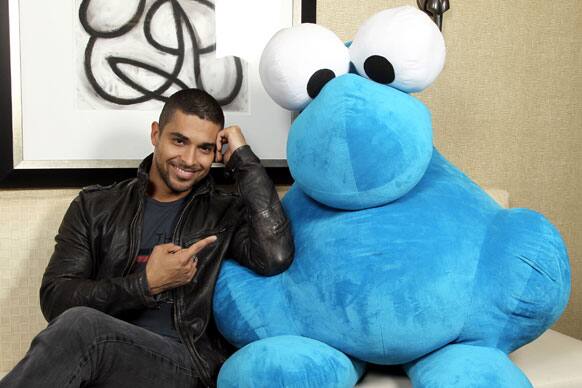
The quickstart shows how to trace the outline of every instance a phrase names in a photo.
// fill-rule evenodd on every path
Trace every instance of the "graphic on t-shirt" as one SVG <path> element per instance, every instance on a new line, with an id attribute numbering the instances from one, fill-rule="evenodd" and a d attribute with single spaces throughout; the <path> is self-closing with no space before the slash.
<path id="1" fill-rule="evenodd" d="M 166 233 L 162 232 L 160 233 L 155 233 L 155 237 L 153 246 L 149 248 L 141 248 L 138 253 L 136 260 L 136 262 L 139 266 L 139 264 L 145 265 L 148 261 L 152 251 L 155 246 L 172 242 L 172 236 Z"/>

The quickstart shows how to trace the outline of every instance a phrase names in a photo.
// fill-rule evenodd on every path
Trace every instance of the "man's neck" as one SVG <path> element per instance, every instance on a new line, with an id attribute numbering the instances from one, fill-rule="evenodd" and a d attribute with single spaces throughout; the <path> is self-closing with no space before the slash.
<path id="1" fill-rule="evenodd" d="M 157 190 L 151 179 L 149 183 L 150 188 L 148 191 L 148 196 L 155 200 L 159 202 L 172 202 L 180 200 L 187 196 L 191 191 L 191 190 L 185 192 L 177 193 L 171 191 L 167 192 L 163 192 L 162 190 Z"/>

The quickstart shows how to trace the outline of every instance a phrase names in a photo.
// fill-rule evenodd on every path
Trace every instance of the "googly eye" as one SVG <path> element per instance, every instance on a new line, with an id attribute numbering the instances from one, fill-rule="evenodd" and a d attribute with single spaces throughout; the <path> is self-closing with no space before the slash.
<path id="1" fill-rule="evenodd" d="M 358 73 L 363 76 L 380 83 L 389 85 L 400 90 L 408 93 L 421 91 L 429 86 L 438 77 L 444 65 L 446 53 L 444 39 L 438 28 L 425 13 L 411 6 L 405 6 L 382 11 L 373 16 L 364 23 L 358 31 L 349 49 L 351 59 Z"/>
<path id="2" fill-rule="evenodd" d="M 263 51 L 259 67 L 259 71 L 264 88 L 275 102 L 284 108 L 297 111 L 303 109 L 308 103 L 314 99 L 329 81 L 349 71 L 350 62 L 348 49 L 343 43 L 333 32 L 321 26 L 313 24 L 302 24 L 278 32 L 269 42 Z"/>

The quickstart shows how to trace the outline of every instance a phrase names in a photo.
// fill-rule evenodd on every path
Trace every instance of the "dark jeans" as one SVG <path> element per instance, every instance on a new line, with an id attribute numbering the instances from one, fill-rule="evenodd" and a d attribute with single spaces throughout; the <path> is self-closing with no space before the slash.
<path id="1" fill-rule="evenodd" d="M 187 349 L 177 341 L 156 334 L 93 309 L 85 307 L 75 307 L 64 312 L 35 337 L 27 354 L 0 383 L 0 388 L 21 388 L 100 387 L 153 387 L 157 388 L 174 387 L 198 387 L 196 373 L 193 369 Z"/>

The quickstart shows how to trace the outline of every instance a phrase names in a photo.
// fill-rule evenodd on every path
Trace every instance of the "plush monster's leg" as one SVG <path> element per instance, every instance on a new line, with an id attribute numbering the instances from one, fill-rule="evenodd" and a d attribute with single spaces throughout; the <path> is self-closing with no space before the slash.
<path id="1" fill-rule="evenodd" d="M 513 388 L 532 387 L 530 382 L 520 369 L 513 364 L 506 354 L 497 349 L 477 346 L 458 344 L 452 344 L 409 364 L 405 368 L 415 388 L 492 388 Z"/>
<path id="2" fill-rule="evenodd" d="M 481 256 L 475 279 L 471 307 L 463 329 L 456 342 L 487 347 L 494 347 L 508 353 L 538 337 L 557 320 L 566 306 L 570 290 L 570 277 L 568 257 L 563 241 L 559 233 L 542 215 L 526 209 L 512 209 L 508 211 L 501 211 L 490 226 L 481 250 Z"/>
<path id="3" fill-rule="evenodd" d="M 256 341 L 242 348 L 226 361 L 219 373 L 218 380 L 218 388 L 267 388 L 288 387 L 292 388 L 353 387 L 363 372 L 364 367 L 363 363 L 351 359 L 343 353 L 319 341 L 299 336 L 278 336 Z"/>

